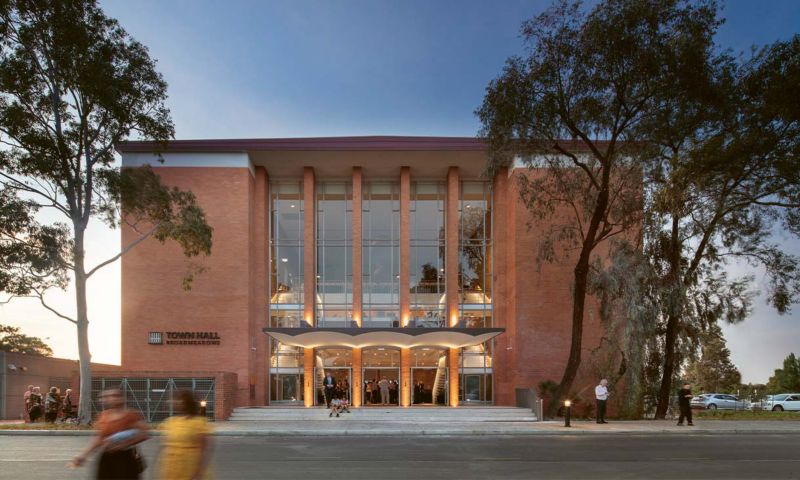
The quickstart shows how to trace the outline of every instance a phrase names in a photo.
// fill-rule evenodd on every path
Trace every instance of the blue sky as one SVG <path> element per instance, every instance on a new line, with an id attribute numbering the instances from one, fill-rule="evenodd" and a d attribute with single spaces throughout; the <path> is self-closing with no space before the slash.
<path id="1" fill-rule="evenodd" d="M 498 74 L 507 56 L 522 52 L 518 29 L 522 21 L 546 9 L 550 1 L 342 1 L 216 1 L 119 0 L 101 2 L 108 15 L 117 18 L 125 29 L 149 48 L 169 84 L 170 104 L 178 138 L 213 138 L 358 135 L 474 135 L 480 126 L 472 112 L 480 105 L 486 84 Z M 800 354 L 800 314 L 779 317 L 757 300 L 753 318 L 743 325 L 725 328 L 734 359 L 748 381 L 764 381 L 792 349 Z M 719 32 L 718 43 L 737 52 L 793 35 L 800 25 L 800 1 L 761 1 L 740 0 L 727 2 L 723 13 L 727 20 Z M 114 265 L 90 284 L 93 347 L 97 361 L 119 362 L 119 268 Z M 43 311 L 37 305 L 23 302 L 0 309 L 0 322 L 23 325 L 28 333 L 49 337 L 59 356 L 75 357 L 73 328 Z M 100 260 L 113 254 L 119 243 L 118 234 L 95 226 L 91 232 L 90 259 Z M 52 301 L 69 311 L 72 303 L 68 294 L 54 294 Z M 784 240 L 786 248 L 800 254 L 797 241 Z"/>

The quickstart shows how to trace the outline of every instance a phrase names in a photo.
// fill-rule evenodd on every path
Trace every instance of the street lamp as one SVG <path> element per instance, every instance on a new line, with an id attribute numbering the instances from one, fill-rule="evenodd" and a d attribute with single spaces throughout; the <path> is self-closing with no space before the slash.
<path id="1" fill-rule="evenodd" d="M 200 400 L 200 415 L 204 417 L 206 416 L 206 410 L 207 402 L 206 400 L 202 400 L 201 402 Z"/>
<path id="2" fill-rule="evenodd" d="M 564 426 L 567 427 L 571 427 L 570 421 L 571 407 L 571 401 L 569 400 L 565 400 L 564 403 L 565 410 L 564 415 Z"/>

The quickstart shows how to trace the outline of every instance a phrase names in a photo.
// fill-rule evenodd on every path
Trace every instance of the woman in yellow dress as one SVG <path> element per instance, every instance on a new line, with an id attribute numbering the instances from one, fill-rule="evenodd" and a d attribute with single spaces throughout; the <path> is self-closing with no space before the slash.
<path id="1" fill-rule="evenodd" d="M 159 457 L 159 473 L 158 478 L 166 480 L 209 480 L 211 476 L 209 466 L 210 452 L 211 448 L 210 429 L 206 418 L 198 415 L 199 408 L 190 391 L 180 391 L 178 395 L 181 414 L 167 419 L 161 424 L 160 429 L 163 433 L 162 440 L 162 447 Z"/>

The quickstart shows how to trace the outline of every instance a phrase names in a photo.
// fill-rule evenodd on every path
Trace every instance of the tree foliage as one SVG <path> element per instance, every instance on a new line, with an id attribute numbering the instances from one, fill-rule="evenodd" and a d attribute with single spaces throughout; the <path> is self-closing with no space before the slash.
<path id="1" fill-rule="evenodd" d="M 52 356 L 53 353 L 51 347 L 40 338 L 26 335 L 22 333 L 20 328 L 0 324 L 0 350 L 11 353 L 19 353 L 31 355 L 48 356 Z"/>
<path id="2" fill-rule="evenodd" d="M 114 19 L 107 18 L 93 0 L 55 1 L 11 0 L 0 2 L 0 144 L 0 212 L 2 223 L 0 288 L 12 296 L 34 296 L 52 313 L 76 325 L 81 369 L 81 391 L 91 390 L 86 283 L 93 274 L 148 238 L 177 241 L 187 258 L 210 253 L 212 232 L 192 193 L 164 186 L 151 168 L 121 169 L 115 164 L 115 144 L 131 136 L 165 142 L 174 131 L 166 101 L 166 84 L 144 46 L 130 37 Z M 91 219 L 98 219 L 115 228 L 124 223 L 140 235 L 116 255 L 91 267 L 85 264 L 85 234 Z M 75 313 L 60 312 L 46 304 L 44 293 L 51 287 L 64 288 L 69 279 L 74 282 L 76 295 Z M 79 415 L 82 422 L 90 421 L 88 396 L 81 396 Z"/>
<path id="3" fill-rule="evenodd" d="M 783 360 L 783 368 L 775 369 L 774 374 L 769 379 L 767 385 L 768 392 L 773 394 L 784 393 L 795 393 L 800 392 L 800 358 L 798 358 L 792 353 Z"/>
<path id="4" fill-rule="evenodd" d="M 726 345 L 724 337 L 719 326 L 714 323 L 708 330 L 700 335 L 701 352 L 699 357 L 690 362 L 683 377 L 699 391 L 713 393 L 717 392 L 734 393 L 740 387 L 741 375 L 737 368 L 730 359 L 730 352 Z"/>

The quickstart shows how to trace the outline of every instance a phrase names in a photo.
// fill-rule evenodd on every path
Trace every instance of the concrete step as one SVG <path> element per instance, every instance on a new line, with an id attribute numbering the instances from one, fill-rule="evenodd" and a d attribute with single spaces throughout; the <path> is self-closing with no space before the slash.
<path id="1" fill-rule="evenodd" d="M 537 420 L 534 413 L 527 409 L 508 407 L 461 407 L 457 408 L 429 407 L 400 408 L 396 407 L 363 407 L 361 408 L 352 408 L 349 417 L 354 421 L 373 422 L 412 423 L 433 422 L 438 423 L 447 422 L 458 423 L 481 422 L 533 422 Z M 230 420 L 241 422 L 254 422 L 317 421 L 328 413 L 327 409 L 320 407 L 307 408 L 301 407 L 244 407 L 235 409 Z"/>

